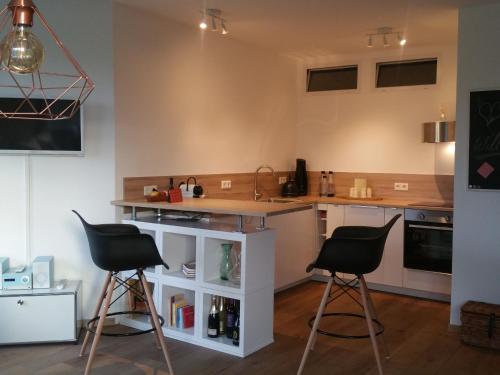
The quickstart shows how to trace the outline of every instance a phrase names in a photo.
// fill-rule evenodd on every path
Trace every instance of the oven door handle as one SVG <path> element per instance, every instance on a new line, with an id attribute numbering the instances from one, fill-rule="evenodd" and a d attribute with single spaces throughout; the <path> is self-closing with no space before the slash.
<path id="1" fill-rule="evenodd" d="M 409 224 L 409 228 L 427 229 L 445 231 L 453 231 L 453 228 L 447 227 L 441 227 L 429 226 L 419 225 Z"/>

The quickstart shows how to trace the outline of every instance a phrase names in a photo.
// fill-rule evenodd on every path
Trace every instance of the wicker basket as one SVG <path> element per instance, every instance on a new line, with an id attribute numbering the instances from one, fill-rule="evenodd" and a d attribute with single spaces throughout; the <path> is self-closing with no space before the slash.
<path id="1" fill-rule="evenodd" d="M 498 305 L 483 303 L 481 302 L 469 301 L 462 306 L 461 311 L 461 319 L 462 323 L 461 330 L 461 338 L 464 343 L 476 346 L 496 349 L 500 349 L 500 306 Z"/>

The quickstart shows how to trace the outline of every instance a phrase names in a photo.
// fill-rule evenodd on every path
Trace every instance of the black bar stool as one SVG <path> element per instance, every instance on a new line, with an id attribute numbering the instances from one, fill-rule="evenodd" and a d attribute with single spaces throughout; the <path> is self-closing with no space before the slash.
<path id="1" fill-rule="evenodd" d="M 384 227 L 349 226 L 338 227 L 324 244 L 316 261 L 307 267 L 307 273 L 315 269 L 328 270 L 331 274 L 315 318 L 311 318 L 310 323 L 314 320 L 306 348 L 297 374 L 301 375 L 309 353 L 313 348 L 318 333 L 341 338 L 357 339 L 370 337 L 376 360 L 379 374 L 383 375 L 383 371 L 376 336 L 383 333 L 384 327 L 377 319 L 373 304 L 363 275 L 370 273 L 376 270 L 380 264 L 388 234 L 393 225 L 402 215 L 398 214 L 391 219 Z M 323 316 L 332 316 L 335 315 L 344 315 L 358 317 L 366 319 L 368 327 L 369 335 L 343 335 L 318 329 L 320 321 Z M 363 307 L 364 315 L 345 313 L 334 313 L 324 314 L 325 307 L 343 294 L 347 294 Z M 347 282 L 336 277 L 336 271 L 356 275 L 355 279 Z M 361 296 L 362 305 L 349 292 L 353 290 Z M 340 289 L 332 294 L 332 285 L 337 279 Z M 354 288 L 359 282 L 359 292 Z M 387 349 L 384 342 L 385 351 L 388 357 Z M 374 326 L 374 322 L 377 326 L 377 331 Z"/>
<path id="2" fill-rule="evenodd" d="M 108 224 L 94 225 L 87 223 L 77 211 L 72 210 L 80 219 L 84 227 L 89 244 L 92 259 L 96 266 L 108 272 L 105 281 L 93 318 L 87 324 L 87 331 L 80 352 L 80 356 L 84 356 L 91 332 L 95 334 L 85 371 L 85 375 L 90 374 L 100 336 L 128 336 L 154 332 L 158 348 L 162 349 L 170 374 L 174 375 L 162 330 L 164 319 L 158 315 L 146 278 L 143 272 L 144 268 L 162 265 L 168 269 L 168 265 L 164 262 L 159 253 L 153 238 L 146 234 L 142 234 L 136 226 L 123 224 Z M 123 314 L 140 314 L 149 316 L 152 329 L 121 334 L 113 334 L 103 332 L 105 318 Z M 108 313 L 109 307 L 129 291 L 145 303 L 146 312 L 128 311 Z M 135 274 L 125 280 L 118 278 L 119 271 L 137 270 Z M 121 286 L 126 290 L 112 301 L 113 292 Z M 139 283 L 139 288 L 129 285 L 128 281 L 137 276 Z"/>

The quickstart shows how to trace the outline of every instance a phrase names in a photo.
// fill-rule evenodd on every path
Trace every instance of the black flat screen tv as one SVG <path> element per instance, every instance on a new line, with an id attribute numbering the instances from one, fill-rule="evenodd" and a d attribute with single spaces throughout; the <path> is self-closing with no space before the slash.
<path id="1" fill-rule="evenodd" d="M 10 119 L 0 116 L 0 153 L 7 154 L 63 154 L 83 155 L 83 125 L 81 112 L 80 108 L 71 119 L 52 120 L 40 120 Z M 0 98 L 0 108 L 6 111 L 13 111 L 21 103 L 22 99 L 16 98 Z M 60 100 L 53 105 L 55 106 L 66 107 L 73 101 L 65 100 Z M 35 107 L 42 106 L 44 102 L 42 99 L 31 99 Z"/>

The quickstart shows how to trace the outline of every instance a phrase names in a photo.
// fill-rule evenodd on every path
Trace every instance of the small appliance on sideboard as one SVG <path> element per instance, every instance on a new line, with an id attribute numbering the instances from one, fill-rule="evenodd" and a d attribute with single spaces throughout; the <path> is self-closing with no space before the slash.
<path id="1" fill-rule="evenodd" d="M 34 259 L 32 264 L 33 280 L 33 289 L 44 289 L 51 288 L 53 285 L 54 261 L 54 256 L 39 256 Z"/>
<path id="2" fill-rule="evenodd" d="M 452 274 L 452 248 L 453 226 L 453 212 L 418 209 L 405 209 L 404 251 L 404 268 Z"/>
<path id="3" fill-rule="evenodd" d="M 32 271 L 31 267 L 21 266 L 9 269 L 2 277 L 2 288 L 5 290 L 13 290 L 32 289 Z"/>
<path id="4" fill-rule="evenodd" d="M 8 271 L 9 267 L 9 259 L 5 257 L 0 257 L 0 291 L 3 287 L 3 274 Z"/>

